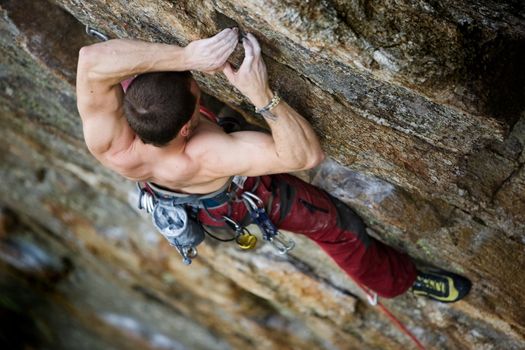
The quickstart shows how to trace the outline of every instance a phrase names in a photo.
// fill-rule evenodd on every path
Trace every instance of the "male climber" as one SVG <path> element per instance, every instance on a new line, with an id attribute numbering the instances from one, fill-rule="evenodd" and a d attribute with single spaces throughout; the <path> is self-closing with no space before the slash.
<path id="1" fill-rule="evenodd" d="M 315 167 L 325 158 L 318 139 L 309 123 L 276 94 L 270 87 L 259 44 L 253 35 L 247 34 L 242 41 L 246 57 L 237 71 L 226 61 L 237 45 L 239 32 L 234 28 L 224 30 L 211 38 L 193 41 L 184 48 L 178 46 L 119 39 L 84 47 L 80 50 L 77 77 L 78 108 L 82 119 L 85 139 L 88 149 L 102 164 L 130 180 L 150 184 L 164 194 L 196 194 L 208 198 L 210 193 L 236 191 L 235 196 L 249 190 L 262 200 L 271 220 L 278 228 L 305 235 L 314 241 L 353 279 L 384 297 L 393 297 L 410 290 L 443 302 L 454 302 L 464 297 L 470 289 L 470 282 L 463 277 L 442 271 L 418 272 L 409 257 L 367 235 L 362 219 L 351 209 L 325 192 L 286 173 Z M 204 117 L 205 111 L 200 105 L 200 91 L 189 70 L 211 73 L 222 71 L 230 83 L 246 97 L 266 120 L 272 134 L 250 131 L 226 133 L 215 123 Z M 225 226 L 224 215 L 237 223 L 247 218 L 247 208 L 241 201 L 217 200 L 210 207 L 197 210 L 198 220 L 207 226 Z M 232 176 L 245 176 L 244 181 L 230 186 Z M 125 93 L 120 83 L 134 77 Z"/>

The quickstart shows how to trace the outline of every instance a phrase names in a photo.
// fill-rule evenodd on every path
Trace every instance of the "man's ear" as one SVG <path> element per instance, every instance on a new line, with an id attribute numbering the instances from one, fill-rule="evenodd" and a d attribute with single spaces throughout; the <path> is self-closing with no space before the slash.
<path id="1" fill-rule="evenodd" d="M 190 127 L 189 123 L 186 123 L 181 129 L 179 133 L 182 137 L 186 137 L 189 136 L 190 131 Z"/>

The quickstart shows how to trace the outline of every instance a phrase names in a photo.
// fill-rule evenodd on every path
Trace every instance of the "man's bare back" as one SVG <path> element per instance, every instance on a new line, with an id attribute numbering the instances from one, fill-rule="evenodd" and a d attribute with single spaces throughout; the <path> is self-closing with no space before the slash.
<path id="1" fill-rule="evenodd" d="M 141 166 L 126 168 L 111 168 L 128 179 L 134 181 L 149 181 L 161 186 L 180 193 L 186 193 L 203 194 L 213 192 L 224 186 L 229 181 L 231 177 L 216 178 L 216 175 L 207 176 L 199 171 L 200 165 L 196 157 L 204 152 L 211 141 L 206 140 L 212 138 L 215 143 L 220 142 L 221 137 L 227 136 L 222 129 L 199 113 L 197 122 L 183 148 L 178 145 L 172 145 L 162 148 L 145 145 L 137 138 L 134 155 L 138 155 L 139 159 L 122 159 L 123 163 L 130 164 L 138 162 Z"/>
<path id="2" fill-rule="evenodd" d="M 248 131 L 227 134 L 218 126 L 200 115 L 198 105 L 200 91 L 196 83 L 192 81 L 191 90 L 197 101 L 194 114 L 169 143 L 160 147 L 145 143 L 129 125 L 123 110 L 124 93 L 120 85 L 121 81 L 143 73 L 154 72 L 196 70 L 210 73 L 222 70 L 231 84 L 247 97 L 256 107 L 261 108 L 277 100 L 269 87 L 266 70 L 257 40 L 250 34 L 242 40 L 246 56 L 238 71 L 234 71 L 227 60 L 238 42 L 237 29 L 226 29 L 212 38 L 194 41 L 184 48 L 172 45 L 156 44 L 130 40 L 112 40 L 82 48 L 79 57 L 77 76 L 78 108 L 83 121 L 85 141 L 90 151 L 102 164 L 132 181 L 149 181 L 179 192 L 202 194 L 212 192 L 220 188 L 234 175 L 254 176 L 302 170 L 316 166 L 324 157 L 318 139 L 308 122 L 283 101 L 278 102 L 265 116 L 273 134 Z"/>

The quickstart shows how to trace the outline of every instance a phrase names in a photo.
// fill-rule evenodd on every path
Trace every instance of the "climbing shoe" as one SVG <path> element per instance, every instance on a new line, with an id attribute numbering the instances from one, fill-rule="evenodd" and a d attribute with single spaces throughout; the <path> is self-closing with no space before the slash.
<path id="1" fill-rule="evenodd" d="M 418 271 L 417 277 L 412 287 L 413 294 L 424 296 L 445 303 L 449 303 L 458 301 L 466 296 L 470 290 L 471 286 L 471 282 L 466 278 L 450 272 L 439 270 L 429 270 L 424 272 Z"/>

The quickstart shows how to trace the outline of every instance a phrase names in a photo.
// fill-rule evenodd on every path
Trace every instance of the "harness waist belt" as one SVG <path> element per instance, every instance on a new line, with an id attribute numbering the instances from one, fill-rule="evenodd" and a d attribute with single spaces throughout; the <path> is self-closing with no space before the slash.
<path id="1" fill-rule="evenodd" d="M 168 190 L 150 182 L 145 183 L 145 185 L 154 192 L 156 199 L 167 204 L 178 205 L 188 205 L 201 208 L 203 207 L 212 208 L 220 206 L 229 201 L 233 182 L 235 177 L 231 177 L 220 189 L 208 194 L 184 194 Z"/>

